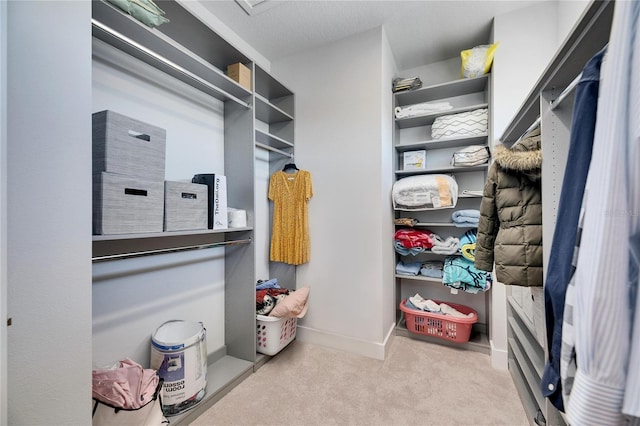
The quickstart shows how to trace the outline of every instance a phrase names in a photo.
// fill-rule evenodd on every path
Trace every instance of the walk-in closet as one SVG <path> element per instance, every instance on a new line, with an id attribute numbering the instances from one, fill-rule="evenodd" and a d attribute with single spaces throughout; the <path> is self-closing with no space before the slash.
<path id="1" fill-rule="evenodd" d="M 193 424 L 491 424 L 528 425 L 634 424 L 640 417 L 640 322 L 637 307 L 639 217 L 638 74 L 640 7 L 636 1 L 607 0 L 411 1 L 148 0 L 0 1 L 0 425 Z"/>

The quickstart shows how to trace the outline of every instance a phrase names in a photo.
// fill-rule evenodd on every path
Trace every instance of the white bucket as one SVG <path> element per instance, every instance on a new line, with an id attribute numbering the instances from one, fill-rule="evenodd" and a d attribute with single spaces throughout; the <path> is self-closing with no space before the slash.
<path id="1" fill-rule="evenodd" d="M 205 396 L 207 377 L 207 362 L 206 331 L 202 323 L 176 320 L 166 322 L 159 327 L 152 336 L 151 355 L 150 367 L 158 371 L 160 378 L 164 379 L 162 394 L 163 411 L 165 415 L 175 415 L 197 404 Z"/>

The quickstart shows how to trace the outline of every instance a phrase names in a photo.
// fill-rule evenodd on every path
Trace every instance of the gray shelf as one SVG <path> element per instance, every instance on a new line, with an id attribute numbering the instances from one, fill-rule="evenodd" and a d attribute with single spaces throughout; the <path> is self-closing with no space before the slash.
<path id="1" fill-rule="evenodd" d="M 477 228 L 477 226 L 471 225 L 460 226 L 456 226 L 456 224 L 452 222 L 419 222 L 414 225 L 414 227 L 418 228 L 419 227 L 445 227 L 466 228 Z"/>
<path id="2" fill-rule="evenodd" d="M 481 76 L 473 78 L 463 79 L 456 80 L 440 84 L 428 86 L 418 89 L 394 94 L 396 101 L 396 105 L 400 106 L 404 106 L 418 103 L 444 99 L 473 93 L 486 91 L 490 74 L 486 74 Z"/>
<path id="3" fill-rule="evenodd" d="M 588 60 L 608 43 L 614 7 L 614 1 L 593 1 L 583 14 L 538 80 L 506 129 L 500 139 L 504 145 L 510 146 L 520 138 L 529 127 L 540 115 L 540 96 L 543 91 L 554 90 L 559 94 L 565 88 L 579 75 Z"/>
<path id="4" fill-rule="evenodd" d="M 530 389 L 526 384 L 523 372 L 520 369 L 518 365 L 512 357 L 509 361 L 508 369 L 517 390 L 527 418 L 529 421 L 530 425 L 535 425 L 534 419 L 536 418 L 538 412 L 542 412 L 541 407 L 536 404 L 535 397 L 531 394 Z"/>
<path id="5" fill-rule="evenodd" d="M 466 167 L 457 167 L 453 166 L 432 168 L 428 169 L 420 170 L 396 170 L 396 176 L 404 176 L 425 174 L 444 173 L 460 173 L 469 172 L 480 171 L 488 169 L 489 165 L 487 164 L 482 164 L 482 165 Z"/>
<path id="6" fill-rule="evenodd" d="M 395 149 L 398 152 L 410 151 L 420 149 L 433 149 L 457 147 L 462 147 L 470 145 L 487 145 L 488 141 L 488 134 L 458 138 L 453 138 L 431 139 L 413 143 L 396 145 Z"/>
<path id="7" fill-rule="evenodd" d="M 278 81 L 257 65 L 255 67 L 255 83 L 256 93 L 265 98 L 266 99 L 275 99 L 289 96 L 293 96 L 293 93 Z"/>
<path id="8" fill-rule="evenodd" d="M 412 280 L 418 281 L 422 281 L 435 283 L 442 284 L 442 278 L 435 278 L 418 275 L 416 276 L 408 275 L 396 274 L 395 276 L 396 278 Z"/>
<path id="9" fill-rule="evenodd" d="M 208 366 L 206 392 L 204 398 L 195 406 L 189 410 L 174 416 L 167 417 L 171 425 L 188 425 L 212 406 L 237 385 L 252 374 L 254 369 L 254 363 L 229 356 L 224 357 Z"/>
<path id="10" fill-rule="evenodd" d="M 125 257 L 130 254 L 147 252 L 151 254 L 174 250 L 178 251 L 186 247 L 205 246 L 223 243 L 227 244 L 237 241 L 245 242 L 251 240 L 252 227 L 234 229 L 218 230 L 181 231 L 160 233 L 138 234 L 108 235 L 93 236 L 92 251 L 92 257 L 94 261 L 111 256 L 121 256 Z"/>
<path id="11" fill-rule="evenodd" d="M 255 96 L 255 109 L 256 119 L 271 124 L 275 123 L 292 121 L 294 120 L 293 116 L 283 110 L 262 96 L 256 93 Z"/>
<path id="12" fill-rule="evenodd" d="M 202 29 L 204 25 L 175 2 L 163 2 L 162 7 L 171 18 L 171 22 L 155 29 L 150 28 L 116 8 L 102 1 L 94 0 L 92 4 L 92 32 L 93 36 L 207 94 L 223 101 L 232 101 L 249 108 L 251 93 L 225 75 L 219 68 L 235 62 L 250 62 L 247 57 L 235 50 L 208 28 Z M 203 57 L 184 47 L 180 40 L 187 42 L 195 38 L 206 38 L 210 44 L 198 50 L 208 51 L 208 47 L 214 51 L 225 53 L 219 57 Z M 179 26 L 181 22 L 188 22 L 188 26 Z M 191 32 L 183 30 L 190 27 Z M 225 65 L 215 64 L 222 61 Z M 162 31 L 170 32 L 171 36 Z M 196 36 L 191 33 L 197 31 Z"/>
<path id="13" fill-rule="evenodd" d="M 289 149 L 294 147 L 294 144 L 291 142 L 272 134 L 256 129 L 255 133 L 255 137 L 256 143 L 262 144 L 267 146 L 281 150 Z"/>
<path id="14" fill-rule="evenodd" d="M 534 397 L 537 405 L 541 407 L 544 406 L 544 398 L 542 395 L 540 388 L 541 375 L 540 377 L 530 363 L 530 360 L 526 354 L 515 339 L 511 338 L 509 340 L 509 347 L 522 373 L 526 386 L 528 386 L 530 392 Z"/>
<path id="15" fill-rule="evenodd" d="M 401 129 L 431 125 L 437 117 L 471 111 L 484 108 L 488 108 L 488 103 L 479 103 L 467 106 L 455 108 L 448 110 L 435 113 L 412 117 L 395 119 L 396 125 Z"/>

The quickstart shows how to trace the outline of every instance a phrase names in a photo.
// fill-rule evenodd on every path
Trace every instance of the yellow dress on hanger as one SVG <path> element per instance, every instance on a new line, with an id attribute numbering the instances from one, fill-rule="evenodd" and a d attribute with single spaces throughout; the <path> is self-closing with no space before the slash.
<path id="1" fill-rule="evenodd" d="M 280 171 L 275 172 L 270 179 L 268 198 L 274 202 L 273 215 L 273 225 L 270 252 L 270 260 L 295 265 L 303 264 L 310 260 L 310 244 L 308 224 L 308 202 L 313 194 L 312 190 L 311 175 L 308 171 L 299 170 L 291 174 Z"/>

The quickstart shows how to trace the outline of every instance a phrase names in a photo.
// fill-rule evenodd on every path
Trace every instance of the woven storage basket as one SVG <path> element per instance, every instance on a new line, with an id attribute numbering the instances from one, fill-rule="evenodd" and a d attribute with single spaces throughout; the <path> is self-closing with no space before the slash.
<path id="1" fill-rule="evenodd" d="M 459 343 L 465 343 L 469 341 L 472 325 L 478 321 L 478 317 L 477 312 L 467 306 L 455 304 L 447 302 L 435 301 L 437 303 L 445 303 L 464 314 L 474 314 L 468 318 L 458 318 L 448 315 L 434 313 L 412 309 L 405 306 L 406 298 L 400 304 L 400 309 L 404 314 L 408 331 L 413 333 L 435 337 Z"/>
<path id="2" fill-rule="evenodd" d="M 295 338 L 297 325 L 297 318 L 279 318 L 256 314 L 256 321 L 257 326 L 256 333 L 256 351 L 268 355 L 275 355 L 288 345 Z"/>

